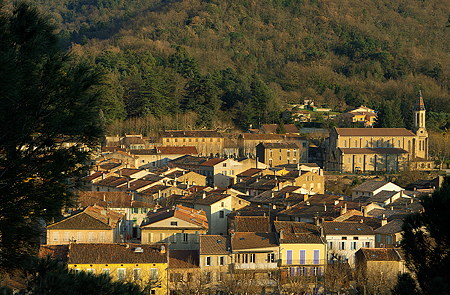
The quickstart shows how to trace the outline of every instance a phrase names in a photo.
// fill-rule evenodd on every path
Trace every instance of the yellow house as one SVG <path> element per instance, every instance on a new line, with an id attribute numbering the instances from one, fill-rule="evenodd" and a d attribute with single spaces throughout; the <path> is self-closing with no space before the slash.
<path id="1" fill-rule="evenodd" d="M 89 206 L 81 212 L 80 212 L 60 221 L 47 226 L 47 244 L 49 245 L 68 244 L 74 241 L 78 243 L 112 243 L 120 241 L 121 227 L 121 223 L 124 215 L 100 206 L 95 205 L 93 206 Z"/>
<path id="2" fill-rule="evenodd" d="M 132 282 L 141 286 L 142 288 L 149 287 L 151 290 L 150 294 L 162 295 L 167 293 L 167 272 L 168 262 L 167 245 L 118 244 L 83 244 L 73 243 L 69 245 L 68 260 L 68 268 L 73 270 L 80 271 L 91 272 L 95 274 L 107 274 L 114 280 L 118 280 Z"/>
<path id="3" fill-rule="evenodd" d="M 171 208 L 163 208 L 154 212 L 149 213 L 146 220 L 141 224 L 141 241 L 143 244 L 164 243 L 168 243 L 171 250 L 199 250 L 199 236 L 202 234 L 206 234 L 208 230 L 208 222 L 207 217 L 204 211 L 178 205 Z"/>
<path id="4" fill-rule="evenodd" d="M 327 261 L 327 247 L 326 243 L 320 234 L 319 228 L 312 224 L 302 222 L 280 221 L 274 221 L 275 230 L 279 235 L 280 259 L 280 267 L 284 270 L 287 277 L 300 276 L 318 276 L 323 275 Z"/>
<path id="5" fill-rule="evenodd" d="M 224 138 L 223 135 L 216 131 L 210 130 L 183 130 L 181 131 L 165 131 L 160 133 L 160 138 L 162 145 L 170 147 L 175 147 L 192 146 L 196 147 L 197 151 L 200 156 L 209 156 L 223 153 Z"/>

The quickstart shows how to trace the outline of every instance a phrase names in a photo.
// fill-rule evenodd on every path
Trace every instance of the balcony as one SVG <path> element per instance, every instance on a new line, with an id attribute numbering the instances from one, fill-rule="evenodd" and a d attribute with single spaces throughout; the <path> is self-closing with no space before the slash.
<path id="1" fill-rule="evenodd" d="M 327 260 L 325 259 L 314 260 L 310 259 L 300 260 L 296 259 L 290 260 L 289 261 L 285 259 L 280 259 L 280 261 L 279 265 L 282 266 L 319 266 L 327 264 Z"/>

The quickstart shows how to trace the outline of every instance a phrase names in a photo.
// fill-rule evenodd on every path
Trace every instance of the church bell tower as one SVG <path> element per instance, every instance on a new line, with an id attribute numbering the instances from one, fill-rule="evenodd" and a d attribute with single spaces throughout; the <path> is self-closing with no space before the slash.
<path id="1" fill-rule="evenodd" d="M 425 118 L 426 111 L 425 108 L 421 91 L 419 91 L 418 97 L 416 103 L 414 107 L 414 133 L 416 134 L 416 138 L 414 140 L 414 157 L 422 158 L 426 160 L 428 157 L 428 134 L 426 129 Z"/>

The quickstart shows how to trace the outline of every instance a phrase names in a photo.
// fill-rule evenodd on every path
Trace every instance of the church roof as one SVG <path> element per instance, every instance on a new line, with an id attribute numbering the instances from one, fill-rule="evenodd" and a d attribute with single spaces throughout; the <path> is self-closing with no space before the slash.
<path id="1" fill-rule="evenodd" d="M 343 136 L 417 136 L 413 132 L 404 128 L 335 128 L 338 135 Z"/>
<path id="2" fill-rule="evenodd" d="M 425 110 L 424 102 L 423 99 L 421 91 L 419 91 L 418 97 L 417 99 L 415 107 L 414 105 L 414 110 L 418 111 L 419 110 Z"/>

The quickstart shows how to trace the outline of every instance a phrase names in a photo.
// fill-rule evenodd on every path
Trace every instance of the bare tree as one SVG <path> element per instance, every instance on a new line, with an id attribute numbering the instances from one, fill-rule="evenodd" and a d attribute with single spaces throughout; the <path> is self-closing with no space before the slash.
<path id="1" fill-rule="evenodd" d="M 355 271 L 355 275 L 356 285 L 362 294 L 367 295 L 386 295 L 391 294 L 391 291 L 394 287 L 396 285 L 398 272 L 398 266 L 394 263 L 392 263 L 381 261 L 369 263 L 369 266 L 357 267 Z"/>
<path id="2" fill-rule="evenodd" d="M 442 166 L 445 161 L 450 159 L 450 132 L 437 133 L 431 132 L 429 134 L 429 154 L 430 158 L 438 162 L 438 168 L 442 170 Z"/>
<path id="3" fill-rule="evenodd" d="M 325 272 L 324 283 L 325 290 L 333 294 L 344 294 L 350 288 L 351 272 L 351 268 L 347 262 L 342 262 L 338 261 L 332 264 L 328 264 Z"/>

